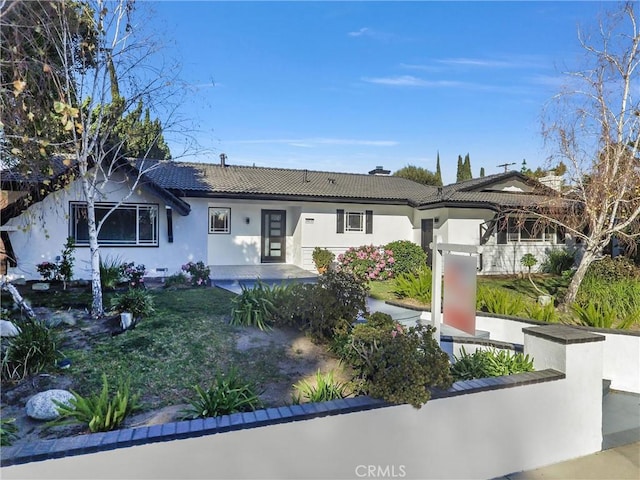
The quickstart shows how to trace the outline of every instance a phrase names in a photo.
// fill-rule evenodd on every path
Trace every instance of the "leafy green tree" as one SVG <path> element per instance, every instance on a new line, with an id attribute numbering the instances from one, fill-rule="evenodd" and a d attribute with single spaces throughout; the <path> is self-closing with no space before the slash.
<path id="1" fill-rule="evenodd" d="M 162 134 L 162 126 L 159 120 L 151 120 L 149 108 L 145 109 L 144 119 L 142 118 L 143 104 L 142 100 L 140 99 L 136 108 L 124 116 L 116 125 L 114 129 L 115 141 L 121 141 L 123 155 L 134 158 L 146 158 L 162 160 L 167 160 L 171 159 L 171 154 Z"/>
<path id="2" fill-rule="evenodd" d="M 66 64 L 81 74 L 95 63 L 97 56 L 96 31 L 93 24 L 93 12 L 88 4 L 65 1 L 12 1 L 2 3 L 0 10 L 0 80 L 2 87 L 0 98 L 0 127 L 3 131 L 0 146 L 4 168 L 10 168 L 20 172 L 36 171 L 46 174 L 52 174 L 49 159 L 52 153 L 70 152 L 72 131 L 78 128 L 75 108 L 60 110 L 61 100 L 70 105 L 78 106 L 77 87 L 73 78 L 67 78 L 63 68 Z M 67 49 L 59 50 L 62 34 L 67 34 Z M 64 95 L 59 94 L 64 85 Z M 64 33 L 59 25 L 65 25 Z"/>
<path id="3" fill-rule="evenodd" d="M 441 182 L 436 174 L 424 168 L 411 165 L 408 165 L 393 173 L 394 176 L 405 178 L 425 185 L 440 186 Z"/>

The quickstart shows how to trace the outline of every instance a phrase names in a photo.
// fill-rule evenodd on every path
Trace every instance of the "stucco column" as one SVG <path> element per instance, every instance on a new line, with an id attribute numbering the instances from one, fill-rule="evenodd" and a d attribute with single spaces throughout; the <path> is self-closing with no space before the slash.
<path id="1" fill-rule="evenodd" d="M 553 369 L 563 372 L 566 376 L 565 380 L 569 386 L 567 393 L 576 404 L 577 408 L 564 419 L 567 428 L 576 432 L 575 456 L 580 456 L 600 451 L 602 446 L 602 393 L 604 336 L 565 325 L 547 325 L 524 328 L 524 352 L 534 358 L 534 366 L 536 370 Z"/>

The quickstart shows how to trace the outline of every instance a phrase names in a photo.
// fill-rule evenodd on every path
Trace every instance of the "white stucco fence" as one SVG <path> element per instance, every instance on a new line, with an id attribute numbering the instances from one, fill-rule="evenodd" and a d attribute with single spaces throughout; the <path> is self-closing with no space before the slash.
<path id="1" fill-rule="evenodd" d="M 486 479 L 530 469 L 597 452 L 601 449 L 602 435 L 602 337 L 580 331 L 586 341 L 563 343 L 575 330 L 560 326 L 532 327 L 525 337 L 525 351 L 533 356 L 538 370 L 549 368 L 565 373 L 565 378 L 543 382 L 431 400 L 419 410 L 407 405 L 395 406 L 166 442 L 155 443 L 3 468 L 3 478 L 108 478 L 262 478 L 269 479 L 356 478 Z"/>
<path id="2" fill-rule="evenodd" d="M 613 330 L 582 327 L 576 327 L 582 330 L 593 332 L 606 337 L 603 354 L 603 378 L 611 380 L 611 389 L 636 393 L 640 393 L 640 332 L 618 331 Z M 519 344 L 524 344 L 524 337 L 523 328 L 529 327 L 533 324 L 538 325 L 544 325 L 540 322 L 528 321 L 520 321 L 516 319 L 493 316 L 485 316 L 478 314 L 476 318 L 476 329 L 490 332 L 490 339 Z"/>

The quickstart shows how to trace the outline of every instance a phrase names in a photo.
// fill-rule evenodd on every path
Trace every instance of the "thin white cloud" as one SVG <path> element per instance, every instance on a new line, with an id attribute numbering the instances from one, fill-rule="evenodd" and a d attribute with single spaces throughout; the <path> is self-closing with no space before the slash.
<path id="1" fill-rule="evenodd" d="M 357 30 L 346 33 L 350 37 L 355 37 L 353 38 L 363 37 L 370 38 L 382 41 L 387 41 L 398 38 L 396 35 L 389 33 L 378 31 L 368 27 L 364 27 Z"/>
<path id="2" fill-rule="evenodd" d="M 400 75 L 402 76 L 382 77 L 376 77 L 372 78 L 368 77 L 363 78 L 362 80 L 368 83 L 391 86 L 410 87 L 461 87 L 465 85 L 463 82 L 456 81 L 442 80 L 432 81 L 409 75 Z"/>
<path id="3" fill-rule="evenodd" d="M 409 70 L 414 70 L 430 72 L 437 72 L 442 71 L 442 67 L 433 66 L 431 65 L 411 64 L 401 63 L 400 66 L 401 68 Z"/>
<path id="4" fill-rule="evenodd" d="M 506 61 L 496 60 L 479 59 L 465 58 L 451 58 L 449 59 L 443 59 L 435 60 L 439 63 L 449 65 L 455 65 L 466 66 L 490 68 L 504 68 L 513 67 L 512 63 Z"/>
<path id="5" fill-rule="evenodd" d="M 481 68 L 500 68 L 504 69 L 508 68 L 512 69 L 529 68 L 540 68 L 546 65 L 540 57 L 526 56 L 516 56 L 512 58 L 471 58 L 465 57 L 438 59 L 434 61 L 438 63 L 451 66 L 474 67 Z"/>
<path id="6" fill-rule="evenodd" d="M 529 89 L 524 85 L 503 85 L 487 84 L 449 80 L 429 80 L 409 75 L 401 76 L 379 77 L 370 78 L 366 77 L 360 79 L 367 83 L 392 87 L 423 88 L 448 88 L 466 90 L 490 92 L 496 92 L 506 94 L 521 95 L 530 93 Z"/>
<path id="7" fill-rule="evenodd" d="M 388 140 L 367 140 L 343 138 L 320 138 L 280 139 L 257 139 L 233 141 L 228 143 L 245 144 L 281 144 L 303 148 L 311 148 L 326 145 L 355 146 L 389 147 L 398 145 L 398 141 Z"/>
<path id="8" fill-rule="evenodd" d="M 354 37 L 358 37 L 368 35 L 372 35 L 373 32 L 367 27 L 363 27 L 356 31 L 348 32 L 348 36 Z"/>

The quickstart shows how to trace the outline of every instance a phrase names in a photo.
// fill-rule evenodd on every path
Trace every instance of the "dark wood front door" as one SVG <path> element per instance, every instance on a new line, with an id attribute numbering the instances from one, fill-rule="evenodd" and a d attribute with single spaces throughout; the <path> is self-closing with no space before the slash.
<path id="1" fill-rule="evenodd" d="M 262 210 L 262 230 L 261 263 L 284 263 L 286 260 L 286 211 L 282 210 Z"/>
<path id="2" fill-rule="evenodd" d="M 433 228 L 434 224 L 433 219 L 422 219 L 421 226 L 421 245 L 423 249 L 427 255 L 427 265 L 432 268 L 432 260 L 433 256 L 432 251 L 429 247 L 429 245 L 433 240 Z"/>

